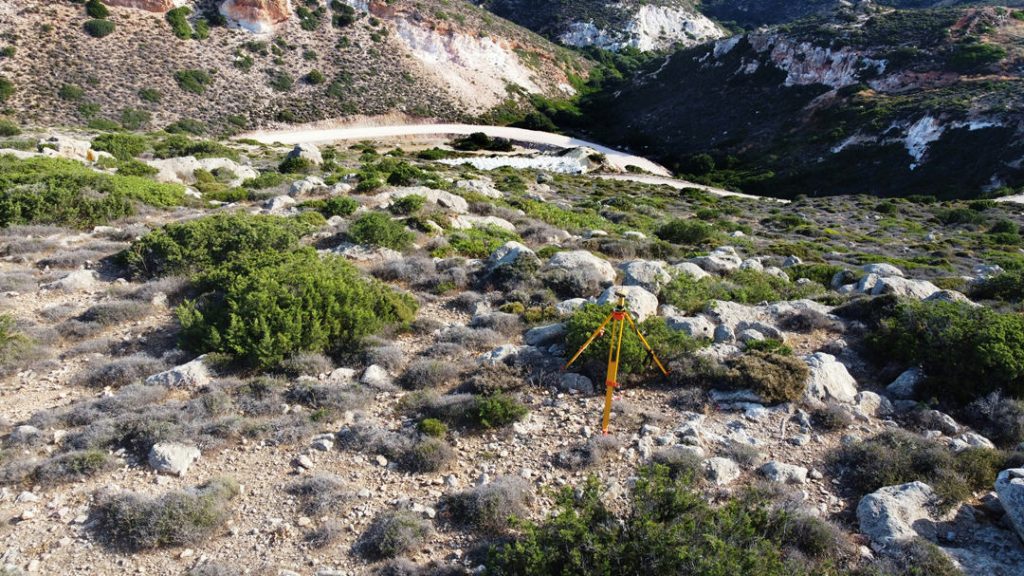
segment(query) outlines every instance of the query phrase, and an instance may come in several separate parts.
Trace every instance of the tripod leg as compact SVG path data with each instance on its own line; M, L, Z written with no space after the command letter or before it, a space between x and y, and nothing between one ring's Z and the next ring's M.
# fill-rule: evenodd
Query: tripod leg
M652 358L662 373L667 376L668 372L644 336L639 330L635 322L630 314L626 311L625 316L628 320L633 330L636 334L645 348L651 355Z
M565 368L567 368L573 364L591 344L595 340L602 334L605 327L612 319L612 314L609 314L595 331L591 335L578 351L566 365Z
M606 380L606 386L605 403L602 421L602 434L607 434L608 429L610 422L610 418L614 389L618 386L617 377L621 354L621 346L625 323L621 317L617 317L612 325L612 340L610 344L608 370Z

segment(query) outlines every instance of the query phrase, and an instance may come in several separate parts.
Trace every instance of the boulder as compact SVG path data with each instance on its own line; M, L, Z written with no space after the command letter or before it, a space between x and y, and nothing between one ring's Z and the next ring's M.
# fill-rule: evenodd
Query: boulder
M698 265L691 262L684 262L682 263L676 264L671 267L671 272L677 274L685 274L698 281L711 276L711 275Z
M997 265L979 264L973 268L973 275L979 279L985 280L1002 274L1006 271L1001 266Z
M385 389L392 387L392 381L391 377L385 369L379 365L373 364L366 368L360 379L360 383L374 388Z
M290 211L293 208L298 204L292 196L282 195L267 199L263 204L264 211L271 214L278 214Z
M591 301L584 298L574 298L559 302L555 306L557 312L562 316L566 316L570 315Z
M395 199L413 195L423 196L428 202L439 206L457 214L466 214L470 211L468 201L462 197L446 191L433 189L421 186L395 188L374 197L374 202L382 206L389 204Z
M690 262L694 263L707 272L722 274L732 272L739 269L742 263L742 259L738 255L734 247L724 246L714 250L707 256L694 258Z
M514 358L522 350L522 346L508 344L496 347L489 351L482 354L478 357L478 362L482 365L489 366L493 366L504 363L509 359Z
M781 279L789 283L790 279L789 274L780 268L775 266L774 266L764 268L764 273Z
M162 442L153 445L148 456L148 462L151 467L158 472L179 476L183 476L191 465L200 458L201 452L194 446L170 442Z
M318 147L313 144L297 144L288 155L288 159L302 159L307 161L314 166L319 166L323 164L323 157ZM257 1L255 3L272 4L275 2L261 2Z
M729 458L719 457L713 457L703 461L704 470L706 478L717 486L725 486L730 484L739 478L742 473L742 471L738 464Z
M454 183L456 187L480 194L486 197L494 199L501 199L504 195L502 192L496 189L491 181L482 179L471 179L469 180L459 180Z
M800 257L793 255L787 257L783 260L782 267L787 268L799 265L803 263L802 259Z
M740 265L740 270L752 270L758 272L764 272L764 267L760 260L751 258L747 259L742 261Z
M505 219L493 216L460 215L450 220L450 224L453 229L460 229L481 228L494 227L515 233L516 231L515 225Z
M566 333L566 328L564 324L560 323L555 323L533 328L527 331L524 336L524 341L531 346L541 346L564 340Z
M933 510L940 500L929 485L919 481L900 485L884 487L862 498L856 510L860 531L871 540L872 547L879 551L892 548L920 536L933 540L935 536Z
M310 195L319 190L326 190L326 184L321 178L313 176L306 176L308 177L293 182L289 189L289 196L295 198Z
M952 290L940 290L923 299L926 301L938 301L968 304L974 306L981 306L971 301L965 294Z
M896 277L881 277L871 290L871 295L894 294L901 297L913 298L921 300L925 299L942 290L930 282L922 280L915 280Z
M876 274L879 278L892 277L899 277L901 278L905 276L904 272L896 266L886 263L873 263L862 266L863 271L868 274Z
M591 290L595 287L605 287L613 283L616 278L616 273L612 264L585 250L559 252L552 256L545 267L545 271L553 273L580 296L584 296L583 292Z
M593 383L590 378L580 374L570 372L562 374L559 380L559 389L566 391L575 391L587 395L593 394L595 390Z
M1000 472L995 483L995 490L1007 515L1020 538L1024 541L1024 467L1023 468L1009 469Z
M101 290L103 284L99 280L97 273L91 270L78 270L72 272L53 282L42 285L41 288L45 290L57 290L65 292L78 292L93 293Z
M624 275L624 285L629 286L639 286L656 295L660 293L661 288L671 280L666 263L661 261L634 260L621 265Z
M91 142L87 140L80 140L63 135L55 135L48 136L38 141L38 146L44 155L70 159L75 160L93 162L98 158L97 153L91 149Z
M198 159L193 156L148 160L147 164L159 172L153 178L159 182L189 185L197 183L195 175L196 170L203 170L211 172L215 170L222 170L229 171L236 176L226 184L233 187L240 186L245 180L258 177L259 173L251 167L240 164L228 158L208 158Z
M802 484L806 483L808 471L805 467L783 463L778 461L768 461L757 470L768 480L774 482L788 484Z
M701 316L690 317L674 316L666 317L666 324L672 329L684 332L693 337L713 339L716 332L716 328L714 324L705 317Z
M870 294L877 284L880 278L877 274L866 274L858 280L855 290L862 293Z
M821 403L831 400L848 403L855 402L857 392L857 384L845 365L839 362L834 356L821 352L817 352L804 358L810 369L810 374L804 396L805 400L811 403Z
M624 293L627 309L638 324L648 318L657 314L658 306L658 300L656 296L640 286L613 286L606 289L597 300L597 304L614 304L618 302L618 293Z
M147 385L159 385L172 388L196 389L208 385L211 381L211 375L204 362L205 354L189 362L171 369L148 377L145 381Z
M914 398L918 385L923 381L925 376L923 371L919 368L914 367L905 371L895 380L886 387L887 394L893 398L901 400Z
M519 242L513 241L509 241L504 244L493 252L487 259L487 268L492 271L500 266L513 265L519 262L521 258L526 258L532 260L537 260L536 254L530 248Z
M855 399L857 410L864 415L874 417L884 417L893 413L894 409L891 403L888 399L870 391L862 391L857 394Z

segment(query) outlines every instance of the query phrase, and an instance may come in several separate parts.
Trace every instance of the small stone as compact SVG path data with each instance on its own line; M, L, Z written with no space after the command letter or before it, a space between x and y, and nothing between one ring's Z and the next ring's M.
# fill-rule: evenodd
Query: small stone
M36 515L33 510L26 510L18 517L22 521L26 521L34 519Z
M388 465L388 461L387 458L382 455L379 455L375 456L375 461L378 465L382 467L386 467Z
M305 528L310 526L312 524L312 520L305 516L298 518L297 523L296 521L297 526Z
M314 468L314 464L312 460L306 455L304 454L297 457L296 462L298 466L305 469L310 470Z

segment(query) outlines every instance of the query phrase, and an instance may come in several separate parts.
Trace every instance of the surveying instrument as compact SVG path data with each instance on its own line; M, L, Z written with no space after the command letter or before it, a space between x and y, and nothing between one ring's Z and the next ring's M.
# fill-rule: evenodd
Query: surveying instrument
M602 434L608 434L614 390L620 386L617 381L623 334L627 322L646 350L650 359L654 362L662 373L667 376L668 372L662 364L644 336L639 330L635 321L626 308L625 300L627 296L623 291L614 293L618 300L615 307L566 365L566 370L575 362L594 341L605 334L605 329L610 324L611 339L610 343L607 370L605 399L602 422Z

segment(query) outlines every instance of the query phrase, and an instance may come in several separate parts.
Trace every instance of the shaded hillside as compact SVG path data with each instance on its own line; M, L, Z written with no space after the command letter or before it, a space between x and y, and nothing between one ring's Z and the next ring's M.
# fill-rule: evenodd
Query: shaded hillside
M14 92L1 105L21 121L39 124L123 123L134 128L158 127L185 118L223 127L264 125L270 122L301 122L359 114L396 114L468 120L531 92L561 97L572 93L569 76L586 74L585 61L529 32L467 4L450 5L440 0L333 3L310 0L278 16L285 20L245 24L268 27L271 32L258 35L218 19L215 2L188 3L192 11L178 17L174 30L169 15L132 8L108 7L107 29L88 30L90 18L81 4L30 1L0 5L0 29L7 32L0 41L0 75L13 83Z
M892 12L842 27L816 20L736 37L655 60L633 78L588 99L584 108L587 116L604 120L593 128L597 137L626 145L658 158L680 173L733 186L748 192L781 196L868 193L884 195L933 194L941 196L974 196L1024 184L1021 101L1021 53L1024 46L1024 14L1001 9Z

